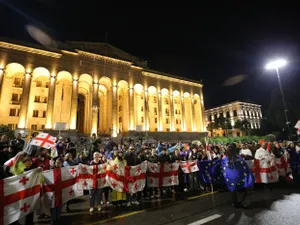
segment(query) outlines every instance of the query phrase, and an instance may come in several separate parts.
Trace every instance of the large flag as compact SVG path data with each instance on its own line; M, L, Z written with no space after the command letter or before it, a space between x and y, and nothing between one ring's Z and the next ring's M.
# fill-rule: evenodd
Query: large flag
M277 170L279 176L284 176L284 177L290 172L291 172L289 165L289 155L287 151L285 151L283 155L279 158L277 158L275 159Z
M30 142L31 145L39 146L45 148L49 149L55 147L56 143L55 144L56 138L57 137L54 137L47 133L41 133L39 134L35 137L33 141Z
M108 169L107 172L106 180L110 187L116 191L121 192L127 192L131 194L139 192L143 190L145 186L146 180L147 162L143 162L140 164L136 166L124 166L124 164L119 163L112 161L111 161Z
M266 160L254 160L254 166L252 169L253 174L254 172L255 178L255 182L258 183L273 183L278 181L278 173L277 169L276 162L275 160L268 160L264 159Z
M40 186L41 177L41 173L39 169L31 170L20 175L7 178L0 180L0 225L6 225L18 220L19 219L24 217L30 213L35 211L39 205L41 185Z
M157 187L159 188L164 187L177 185L179 184L178 175L179 163L171 163L173 164L167 163L154 163L148 162L148 166L147 183L148 187Z
M89 190L90 189L95 189L102 188L108 186L107 182L106 181L106 175L107 163L103 164L90 166L81 164L78 167L79 171L78 180L78 184L80 188Z
M61 206L68 201L79 196L83 196L83 192L82 188L78 187L78 166L73 166L69 167L56 168L52 170L43 171L44 182L43 187L43 192L44 196L43 198L45 206L51 207L57 207Z
M180 166L183 172L186 173L191 173L199 171L198 165L197 164L197 160L192 160L194 161L182 161L180 164Z
M238 190L244 188L248 188L253 186L255 180L254 176L248 166L246 162L240 157L239 156L235 162L230 162L228 158L229 157L224 157L221 161L221 171L223 174L224 180L229 190L229 191L233 191Z
M205 183L211 183L215 184L218 183L223 183L223 176L221 172L221 169L220 160L206 160L202 161L198 161L198 166L200 171L200 175Z

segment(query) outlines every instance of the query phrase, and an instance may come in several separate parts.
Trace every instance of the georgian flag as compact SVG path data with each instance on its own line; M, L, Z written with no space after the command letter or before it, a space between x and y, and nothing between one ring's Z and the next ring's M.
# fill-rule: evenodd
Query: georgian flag
M56 137L54 137L47 133L41 133L39 134L35 137L33 141L30 142L31 145L39 146L47 149L54 147L55 147L55 145Z
M35 211L39 205L41 185L40 186L41 176L40 168L36 168L20 175L7 178L0 180L0 225L6 225L18 220L24 217L30 213Z
M254 160L253 167L252 169L251 167L253 173L255 177L255 182L258 183L273 183L278 181L278 173L277 169L276 162L274 159L270 160L271 159L266 159L264 160Z
M50 170L42 172L44 177L43 192L43 205L47 207L57 207L61 206L70 200L83 195L83 191L82 188L78 187L78 180L77 180L79 173L78 166L67 167L57 168Z
M287 173L291 172L291 170L289 166L289 155L287 151L285 151L283 155L279 158L277 158L275 159L277 168L278 175L281 176L285 177L287 174Z
M97 165L91 165L91 166L80 164L78 167L79 171L78 180L78 184L79 188L87 190L92 189L96 189L101 188L109 186L108 185L106 181L106 175L107 163L103 164Z
M154 163L148 162L148 168L147 183L148 187L157 187L159 188L164 187L177 185L179 184L178 175L179 163Z
M198 165L197 164L197 160L192 160L194 161L182 161L180 164L180 166L183 172L186 173L191 173L199 171Z
M109 186L114 190L120 192L126 192L132 194L136 193L143 190L145 186L146 180L147 162L143 162L140 164L136 166L124 166L124 164L115 162L110 160L109 165L110 163L109 168L107 172L106 180Z

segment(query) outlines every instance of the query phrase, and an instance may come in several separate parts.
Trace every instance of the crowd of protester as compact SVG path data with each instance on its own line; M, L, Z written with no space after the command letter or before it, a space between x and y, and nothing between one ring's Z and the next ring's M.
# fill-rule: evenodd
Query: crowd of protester
M10 176L22 174L26 171L39 167L43 170L48 170L52 168L73 166L80 164L93 165L102 164L110 160L126 165L133 166L137 165L144 161L167 163L171 163L180 161L195 160L201 161L206 160L215 160L220 159L227 155L228 145L223 143L206 145L199 142L181 143L162 142L150 143L141 140L123 139L118 143L111 140L104 141L92 135L91 139L81 139L76 142L67 137L58 136L56 145L57 153L53 156L52 151L30 144L38 133L33 133L31 138L27 143L22 139L20 134L16 134L14 139L8 140L7 135L2 136L0 142L0 153L1 179ZM179 169L179 185L172 187L159 189L145 187L143 191L133 195L112 190L108 187L90 190L89 195L90 207L89 212L93 213L95 209L100 211L104 205L112 204L116 207L130 207L132 203L137 205L145 199L161 198L164 194L188 192L197 193L210 191L210 186L205 183L196 172L185 175L181 169ZM290 163L295 183L299 184L300 164L300 143L295 142L282 141L268 142L262 141L258 143L253 142L235 143L233 148L236 153L246 160L254 159L279 158L287 151L290 157ZM61 207L56 208L52 208L50 212L52 224L56 224L59 219L61 212ZM26 224L33 224L33 212L26 217ZM72 212L69 202L64 205L64 210L68 212ZM6 162L13 158L14 164L7 167ZM45 213L39 217L47 217Z

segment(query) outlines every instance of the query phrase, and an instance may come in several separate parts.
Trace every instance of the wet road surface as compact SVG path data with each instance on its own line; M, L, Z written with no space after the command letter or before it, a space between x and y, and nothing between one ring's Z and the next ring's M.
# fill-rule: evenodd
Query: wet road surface
M154 199L145 201L138 206L133 205L131 208L115 208L110 205L103 207L100 212L96 211L91 215L89 213L88 196L83 196L75 200L70 206L73 212L69 213L63 212L61 219L60 224L73 225L95 225L99 224L108 225L136 225L199 225L203 224L208 225L223 225L227 224L242 225L298 225L300 220L300 191L286 186L285 188L276 188L272 190L261 188L250 192L247 197L248 209L236 209L231 206L231 194L227 192L222 192L206 193L201 195L189 196L185 193L182 195L169 195L162 199ZM39 220L38 224L49 224L49 220Z

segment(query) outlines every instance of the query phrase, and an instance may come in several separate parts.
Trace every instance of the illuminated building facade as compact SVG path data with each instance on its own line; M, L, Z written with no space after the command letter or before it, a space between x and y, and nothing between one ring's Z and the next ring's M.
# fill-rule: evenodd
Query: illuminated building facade
M47 49L37 45L21 44L16 42L12 43L1 41L0 47L0 124L7 124L13 129L27 129L31 131L45 129L55 130L59 129L74 130L84 134L101 133L108 133L115 137L120 133L125 133L130 131L165 132L202 132L206 131L202 85L200 82L193 81L148 69L147 63L127 53L108 44L100 43L73 42L59 43L56 49Z
M230 121L233 128L232 132L233 136L239 136L241 135L241 131L237 129L234 129L235 122L238 120L242 120L246 119L250 123L251 129L260 129L260 122L262 118L261 105L250 103L238 101L236 101L221 106L206 110L205 112L206 118L206 123L207 127L210 122L214 122L216 118L220 116L222 114L224 118L228 118ZM215 130L215 134L219 136L223 136L224 135L224 131L220 130Z

